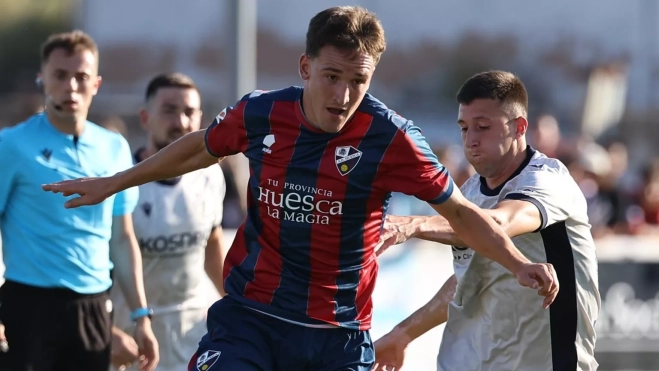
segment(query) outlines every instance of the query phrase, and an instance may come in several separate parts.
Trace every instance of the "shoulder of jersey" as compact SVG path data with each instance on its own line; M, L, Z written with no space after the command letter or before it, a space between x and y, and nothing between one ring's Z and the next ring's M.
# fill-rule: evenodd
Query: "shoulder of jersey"
M527 171L537 172L536 171L546 172L564 175L565 174L569 174L567 167L558 159L548 157L543 153L536 150L535 154L534 154L526 168Z
M105 128L91 121L87 121L88 128L91 130L94 135L101 136L114 141L126 141L123 135L114 131Z
M464 193L474 187L480 189L480 175L477 173L475 173L466 180L460 187L461 192Z
M240 101L259 102L288 101L295 101L299 98L302 91L302 87L291 86L286 88L275 90L255 90L250 93L245 95Z
M405 132L412 125L412 121L405 118L393 110L389 108L382 102L370 94L366 94L362 102L358 108L358 112L362 112L373 117L373 120L384 123L388 123Z
M38 126L41 117L44 113L38 113L31 116L25 120L15 125L7 127L0 128L0 138L7 140L12 139L29 132L34 130L38 130Z
M20 147L35 145L39 145L44 142L40 140L34 140L37 138L42 139L44 138L44 134L40 125L42 113L38 113L17 124L8 127L0 128L0 142L4 142L3 145L6 149L9 145L16 149Z
M108 129L102 127L92 122L88 121L86 122L87 128L84 130L89 130L91 135L93 135L94 144L95 143L101 148L105 148L112 149L116 151L121 151L121 153L125 153L126 150L130 150L128 142L125 137L121 134Z
M8 142L14 142L15 140L19 140L19 136L23 134L27 130L29 130L29 122L26 121L9 127L0 128L0 140Z

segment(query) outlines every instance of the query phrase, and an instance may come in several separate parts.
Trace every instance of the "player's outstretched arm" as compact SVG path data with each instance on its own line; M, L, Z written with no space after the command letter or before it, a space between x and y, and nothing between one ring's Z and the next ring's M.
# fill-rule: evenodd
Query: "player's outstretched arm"
M393 368L397 370L403 367L405 351L407 347L410 343L430 330L441 324L446 322L448 318L448 305L453 298L456 290L457 280L453 274L444 284L437 293L430 301L392 329L392 330L374 343L376 355L376 365L374 370L387 370Z
M217 163L218 159L207 151L205 143L205 130L201 130L186 135L152 156L127 170L109 177L97 178L84 178L43 185L44 190L62 194L68 196L76 194L80 196L65 202L65 208L72 208L81 206L98 204L110 196L126 189L154 181L173 178L198 169L204 168Z
M412 238L416 238L448 245L461 246L465 246L463 241L459 237L452 228L447 220L442 215L428 216L406 216L386 215L379 242L376 248L376 254L380 255L391 246L403 243Z
M415 238L455 246L468 247L453 229L447 219L440 215L428 216L406 216L386 215L380 242L377 251L378 255L385 251L390 246L402 243L410 239ZM535 232L542 226L543 220L539 209L531 202L519 200L504 200L492 209L483 209L482 211L492 217L496 223L500 225L506 234L510 238L525 234Z
M499 224L490 216L486 212L464 198L459 190L455 189L449 199L441 204L430 204L436 211L446 218L451 227L465 244L481 255L497 262L516 275L518 280L521 285L533 288L540 288L539 294L545 296L544 306L548 307L554 300L558 292L558 281L554 270L551 264L533 264L518 250Z

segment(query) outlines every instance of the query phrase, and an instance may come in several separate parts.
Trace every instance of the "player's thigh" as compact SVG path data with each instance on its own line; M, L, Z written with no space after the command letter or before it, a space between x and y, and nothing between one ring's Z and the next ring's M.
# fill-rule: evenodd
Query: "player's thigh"
M62 333L61 329L62 323L57 318L62 311L64 306L58 301L51 301L47 304L45 298L26 291L22 285L10 282L6 282L0 290L0 321L5 325L5 333L9 346L9 351L5 353L0 352L0 370L32 371L51 370L62 348L66 343L66 339L61 338Z
M62 355L58 369L106 370L110 367L112 334L111 330L112 322L110 312L111 308L108 303L109 297L104 293L90 297L77 300L71 307L75 312L69 314L76 320L77 326L70 331L75 335L75 339L70 347Z
M362 331L343 329L329 330L330 334L325 336L323 348L319 350L319 363L308 371L367 371L372 369L375 361L375 354L372 340L368 331Z
M213 367L211 371L274 371L273 360L273 353L270 338L268 334L269 328L267 321L264 322L262 315L237 303L232 299L225 297L217 302L209 309L207 323L208 330L199 343L198 349L190 361L187 369L197 371L204 371Z

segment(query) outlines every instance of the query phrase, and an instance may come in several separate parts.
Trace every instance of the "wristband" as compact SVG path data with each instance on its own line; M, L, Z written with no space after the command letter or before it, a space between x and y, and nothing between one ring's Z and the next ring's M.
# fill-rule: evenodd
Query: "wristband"
M153 310L149 307L141 307L143 308L138 308L134 310L131 314L131 319L134 323L135 322L139 319L144 317L148 317L150 319L152 318Z

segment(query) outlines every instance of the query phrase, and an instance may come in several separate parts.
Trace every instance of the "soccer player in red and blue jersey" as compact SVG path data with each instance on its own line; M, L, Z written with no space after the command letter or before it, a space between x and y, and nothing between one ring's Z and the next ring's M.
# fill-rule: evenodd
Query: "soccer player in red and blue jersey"
M122 189L176 176L215 164L220 158L242 152L249 160L248 216L238 232L225 261L224 282L228 295L209 308L208 330L191 361L189 370L215 370L248 371L266 370L365 371L373 367L374 353L369 333L372 315L372 294L378 269L375 252L391 192L403 192L429 202L475 251L502 264L518 277L520 284L539 289L539 294L554 298L559 286L550 264L532 264L514 246L495 221L463 197L429 147L418 128L367 93L377 63L385 48L384 30L375 15L360 7L335 7L319 12L309 23L305 53L300 57L299 70L305 86L266 92L255 91L219 114L209 128L187 135L131 169L108 178L84 179L43 186L45 190L81 196L68 201L66 207L94 204Z

